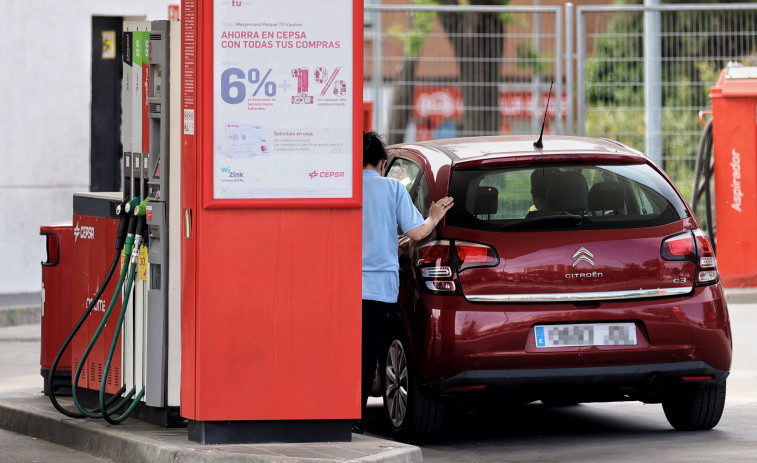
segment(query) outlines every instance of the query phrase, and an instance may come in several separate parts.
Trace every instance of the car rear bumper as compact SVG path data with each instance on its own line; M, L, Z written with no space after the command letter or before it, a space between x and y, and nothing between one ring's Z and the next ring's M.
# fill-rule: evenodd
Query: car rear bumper
M647 398L653 399L666 391L677 390L681 387L724 383L730 372L719 370L702 361L681 362L640 365L534 369L510 370L468 370L442 381L425 385L427 389L442 395L457 395L474 391L498 391L507 390L519 396L536 398L562 396L574 396L581 401L617 400L618 395L633 399Z
M692 294L684 297L656 298L643 301L609 301L586 304L473 304L460 297L445 297L422 294L406 326L420 382L426 384L453 380L471 372L498 377L528 377L536 372L562 372L571 377L571 372L598 371L600 375L616 376L622 372L634 372L646 365L668 365L662 369L674 371L684 365L707 365L718 371L730 371L732 346L727 306L720 285L697 287ZM575 347L537 347L534 327L538 325L596 323L614 323L633 323L637 328L637 344L633 346L608 345Z

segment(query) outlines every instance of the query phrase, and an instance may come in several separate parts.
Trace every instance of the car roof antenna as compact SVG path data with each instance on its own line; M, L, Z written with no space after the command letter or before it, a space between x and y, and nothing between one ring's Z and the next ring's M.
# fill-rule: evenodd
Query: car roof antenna
M549 103L551 96L552 89L554 81L552 81L550 87L550 91L549 91L547 104L545 108L545 112L543 122L539 139L533 144L536 148L543 148L543 144L542 141L545 125Z

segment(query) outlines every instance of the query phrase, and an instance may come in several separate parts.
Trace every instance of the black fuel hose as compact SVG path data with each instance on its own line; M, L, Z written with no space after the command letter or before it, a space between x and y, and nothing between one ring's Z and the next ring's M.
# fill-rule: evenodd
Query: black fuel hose
M54 383L55 372L62 357L68 347L91 313L94 307L109 283L118 265L123 248L128 229L133 221L129 219L133 216L124 212L126 201L117 207L119 219L119 226L117 234L116 252L109 269L103 281L92 300L85 310L77 323L70 332L57 353L52 364L47 380L47 388L49 392L49 397L52 404L58 411L66 416L73 418L85 418L87 415L67 410L59 403L55 394ZM118 399L125 390L125 386L111 398L110 398L106 405L109 406ZM91 413L100 413L99 407ZM71 387L77 387L74 381Z
M713 210L712 192L710 187L714 165L713 150L713 138L712 119L710 119L705 126L704 130L700 139L699 148L695 166L694 186L692 196L691 207L695 212L703 195L705 199L705 203L706 231L714 250L716 246L715 234L716 226Z

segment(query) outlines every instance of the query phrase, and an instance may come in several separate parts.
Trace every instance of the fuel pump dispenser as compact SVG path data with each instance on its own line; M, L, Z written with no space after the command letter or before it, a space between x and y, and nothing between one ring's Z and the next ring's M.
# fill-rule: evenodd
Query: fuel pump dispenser
M711 142L714 149L714 167L712 171L715 188L714 199L718 266L724 287L757 287L757 187L757 86L757 67L745 67L738 65L730 65L721 72L715 85L711 88L712 112ZM700 163L704 173L709 168L710 163L705 160Z
M276 442L350 441L352 421L360 416L360 321L362 186L362 0L281 0L275 4L203 0L182 2L182 22L124 22L123 59L123 192L74 195L74 261L72 307L80 334L68 338L72 346L74 398L79 411L64 410L51 393L52 402L67 416L101 418L116 425L132 415L165 426L188 425L188 439L205 444ZM114 254L112 244L124 233L124 253L133 246L131 256ZM319 70L311 73L291 72L303 69Z
M166 426L182 426L184 421L179 415L180 324L179 253L169 263L168 252L172 240L179 242L170 232L180 230L177 213L170 219L172 193L179 198L179 171L179 127L171 125L170 112L172 98L178 104L180 86L170 82L180 76L180 38L178 22L160 21L145 22L127 21L124 26L122 101L123 191L110 193L83 193L74 195L72 298L72 319L81 319L58 353L59 360L70 343L74 369L73 396L79 412L64 410L51 393L51 399L58 410L72 417L101 417L116 425L132 414L148 421ZM119 275L118 283L108 281L113 274ZM176 158L174 174L171 168L172 158ZM129 235L124 238L127 222Z

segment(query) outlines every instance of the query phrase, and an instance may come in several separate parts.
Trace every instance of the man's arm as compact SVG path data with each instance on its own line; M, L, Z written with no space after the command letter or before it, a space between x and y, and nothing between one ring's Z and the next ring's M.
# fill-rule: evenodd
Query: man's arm
M444 197L438 201L432 203L429 209L429 214L423 224L407 232L406 235L412 239L418 241L423 239L430 235L439 222L453 205L454 201L452 197Z

